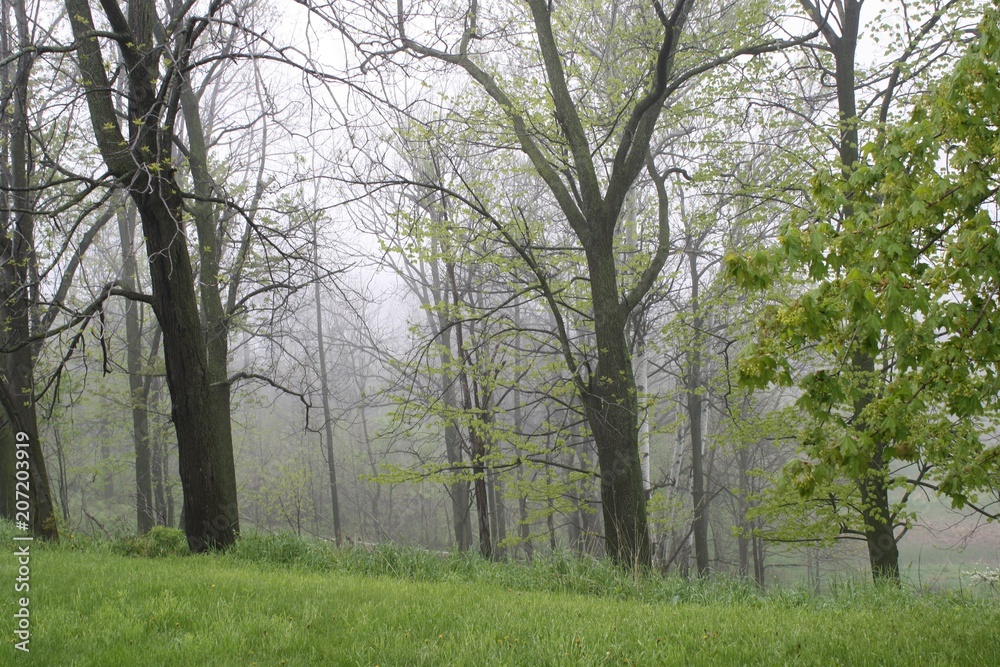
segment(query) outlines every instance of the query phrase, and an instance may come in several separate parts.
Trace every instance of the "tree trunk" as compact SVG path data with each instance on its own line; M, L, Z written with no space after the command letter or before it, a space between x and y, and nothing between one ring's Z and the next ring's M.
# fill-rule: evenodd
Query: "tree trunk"
M177 433L179 466L183 496L184 528L191 551L200 552L212 548L223 548L234 542L239 530L237 494L227 402L219 400L224 394L212 386L198 312L190 261L178 222L180 206L167 208L161 200L177 197L163 192L162 187L150 184L154 194L135 193L145 235L153 288L154 309L163 332L162 336L173 422Z
M198 552L232 545L239 531L237 492L225 381L217 377L219 359L213 351L211 367L200 320L192 264L188 250L183 220L183 203L170 159L170 128L162 128L164 110L156 89L159 83L152 50L152 25L156 9L150 1L129 3L127 22L112 2L102 4L114 31L127 35L119 41L128 74L128 142L121 132L99 42L90 35L95 28L88 0L64 0L78 46L77 54L94 133L99 149L111 175L126 189L137 206L145 239L152 286L152 306L161 327L167 380L178 443L179 469L184 496L183 507L184 528L191 550Z
M220 473L223 479L231 479L233 503L237 499L235 463L232 453L231 387L228 381L229 367L229 322L223 302L220 283L220 267L224 242L220 236L215 206L210 200L215 193L209 171L207 142L202 125L198 101L192 90L188 76L183 74L180 78L180 107L188 133L188 155L196 199L190 207L197 234L199 268L197 284L200 297L200 317L204 340L207 365L208 390L216 412L216 428L221 442L228 443L229 454L219 457Z
M448 485L452 507L453 527L456 541L459 551L469 551L472 543L472 530L470 508L470 495L469 482L465 480L457 480ZM449 465L456 466L461 464L463 459L459 431L453 420L448 419L444 427L444 434L446 457ZM442 401L451 412L458 407L455 389L453 383L453 377L450 372L442 371L441 385ZM442 349L440 360L442 369L449 368L452 360L451 349L451 333L448 325L442 325L441 332Z
M688 252L691 285L692 334L690 347L687 353L687 372L685 376L686 401L690 430L692 466L692 503L693 509L692 528L697 575L701 577L709 574L708 523L708 498L705 487L703 425L703 405L701 375L701 352L702 338L700 334L703 322L699 309L699 275L697 263L697 253L692 249Z
M316 309L317 343L319 352L320 373L324 423L325 444L328 467L329 488L331 495L331 506L333 518L335 541L338 547L342 545L342 533L336 470L333 448L333 432L328 377L321 296L321 290L317 274L314 284L314 294ZM313 239L314 251L314 264L318 265L318 230L314 227Z
M645 492L639 456L637 388L625 336L626 314L619 301L612 231L586 245L586 251L594 316L594 328L597 356L595 375L589 379L588 391L583 397L586 413L596 445L601 474L601 492L607 552L616 564L633 567L651 567L651 548L647 522Z
M28 454L28 527L34 535L50 539L58 539L55 511L38 428L34 388L35 361L39 346L27 344L32 332L32 310L37 304L38 278L34 252L34 223L31 182L32 164L27 110L29 77L34 55L26 51L14 60L13 77L4 66L4 75L12 89L6 114L10 119L2 129L4 137L0 138L5 166L0 181L12 206L4 206L0 238L0 264L2 268L2 300L0 315L4 323L0 346L7 351L0 355L4 377L0 382L0 400L17 444L0 443L0 457L4 462L0 468L15 467L15 450L26 442ZM30 44L27 13L23 2L4 3L4 24L10 25L9 9L13 10L19 44ZM11 55L12 49L4 27L2 57ZM0 481L5 488L24 489L16 486L14 474ZM23 519L24 515L8 504L16 510L10 518Z
M483 450L481 444L476 445L476 441L481 439L479 435L475 434L470 436L473 441L473 472L476 476L474 483L474 488L478 520L480 552L481 556L488 560L495 560L495 554L491 537L489 514L488 492L486 487L485 468L482 464L482 454L477 455L477 451Z
M900 579L898 548L892 524L886 480L888 474L887 465L883 460L881 447L870 464L868 474L858 481L861 498L861 506L866 534L866 541L873 578L875 582L884 581L899 583Z
M453 362L451 324L447 312L439 307L447 303L446 291L447 287L440 271L438 262L432 262L430 294L437 313L436 319L429 309L427 315L430 326L436 330L441 342L439 361L441 369L441 383L440 388L442 402L449 413L454 414L458 407L458 401L454 385L455 378L450 369ZM470 550L472 543L472 527L470 509L470 485L467 480L458 479L448 485L452 508L453 529L458 550L464 552ZM461 465L463 458L459 428L450 417L444 423L444 439L446 458L449 465L457 467ZM438 222L443 215L437 207L429 207L427 212ZM447 266L446 271L453 271L453 267Z
M171 512L169 512L166 493L167 485L167 445L163 437L163 429L159 428L154 420L150 433L151 461L151 474L153 490L154 518L156 525L172 526ZM161 378L150 375L145 380L143 389L144 393L144 404L149 415L149 405L158 403L162 384ZM153 359L159 355L160 339L161 333L156 323L147 366L151 366Z
M506 537L505 511L502 498L503 486L498 474L493 467L489 466L487 470L487 485L490 513L491 538L494 552L494 558L499 561L504 558L504 548L502 544Z
M153 504L151 451L149 433L146 384L143 379L142 335L139 314L140 303L128 300L125 304L127 359L135 457L136 503L137 531L141 535L147 533L155 524ZM130 291L136 291L137 279L137 269L133 246L134 230L134 217L122 210L118 215L119 232L123 259L123 266L120 279L124 288Z
M882 461L883 443L876 443L868 474L858 482L862 498L862 513L866 529L866 538L873 577L876 581L885 580L899 582L898 554L889 510L885 480L887 462ZM845 178L849 179L854 172L859 158L855 62L861 9L861 0L845 0L843 7L842 32L838 43L834 45L838 107L841 125L839 150ZM876 380L874 376L874 360L869 354L855 353L852 357L853 371L862 376L862 382L867 383L866 394L854 407L854 425L863 431L866 427L860 414L876 395ZM844 210L845 218L853 213L849 193Z
M754 577L758 585L763 588L765 585L765 545L764 540L758 536L754 536L752 540L754 568Z
M529 563L533 560L534 550L534 545L531 539L526 493L518 492L518 534L526 559ZM524 417L521 403L522 399L519 385L515 385L512 396L513 406L513 422L514 432L519 438L524 431ZM514 365L518 368L522 362L521 356L522 344L520 332L521 320L519 305L515 304L514 309L514 324L518 332L515 336L515 340L513 348L515 356ZM518 465L515 472L518 485L518 489L523 489L524 471L524 465ZM516 458L519 462L523 454L519 448L515 447L514 452Z

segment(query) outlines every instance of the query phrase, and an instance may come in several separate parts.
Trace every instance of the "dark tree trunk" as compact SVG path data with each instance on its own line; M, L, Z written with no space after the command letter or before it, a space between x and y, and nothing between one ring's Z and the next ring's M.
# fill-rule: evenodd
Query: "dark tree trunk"
M529 518L526 495L518 492L518 536L523 549L526 560L531 563L534 553L534 545L530 536ZM521 393L516 384L513 393L513 410L514 432L519 435L524 432L524 420L521 402ZM515 359L515 366L520 365L521 361L520 352L522 348L520 334L515 337L514 347ZM523 488L524 472L523 466L518 465L516 469L516 477L519 489ZM519 308L515 305L514 318L516 327L520 328L521 324ZM521 459L522 451L515 447L514 453L517 460Z
M26 444L28 453L28 528L37 536L52 539L58 538L54 504L40 440L34 392L35 358L39 348L28 343L32 332L32 308L37 307L38 281L34 252L34 221L31 188L32 161L28 122L28 83L33 61L32 53L25 52L4 67L4 83L13 87L7 108L1 117L3 124L0 140L5 166L0 172L0 187L4 189L0 225L0 291L0 314L3 324L0 340L0 363L4 378L0 380L0 400L13 434L13 445L5 438L0 444L0 469L17 468L16 451ZM4 23L10 25L9 9L13 9L17 35L21 45L30 43L26 10L23 1L4 5ZM7 496L24 489L15 484L15 473L0 480ZM10 56L12 49L5 26L1 56ZM3 504L15 510L9 518L20 520L24 515L16 511L16 497Z
M555 521L555 509L554 504L550 499L548 502L549 508L549 512L546 518L546 524L549 537L550 552L555 553L558 548Z
M475 475L474 488L477 510L479 534L480 555L487 560L495 560L495 555L491 535L487 486L485 477L486 469L481 463L481 456L474 456L472 470ZM479 436L473 436L474 441Z
M497 471L490 465L487 469L487 487L490 512L490 519L491 537L494 555L494 559L501 561L504 557L504 548L502 544L506 537L505 509L502 500L502 484Z
M898 583L900 579L898 548L893 528L886 481L888 473L888 466L883 460L881 447L869 465L868 474L858 481L861 498L861 506L866 534L866 541L873 578L876 582L885 581Z
M469 482L465 480L458 480L449 484L448 488L452 506L453 527L456 541L459 551L469 551L472 543L472 535ZM449 465L456 466L460 465L463 459L459 429L450 418L444 426L445 453ZM441 380L442 401L447 408L454 409L458 407L452 374L443 370ZM448 368L452 362L450 329L445 322L440 330L443 349L440 356L441 368Z
M696 349L689 352L689 376L686 400L690 429L692 465L692 504L693 508L692 527L696 566L698 576L705 576L709 570L707 497L705 488L702 397L697 390L697 375L700 371L700 355Z
M759 586L764 587L765 583L765 544L762 538L755 536L752 538L754 569L754 576L755 580Z
M861 501L861 512L865 530L865 536L872 575L875 582L886 581L898 585L900 581L899 554L892 523L893 519L888 498L888 463L883 458L884 445L875 442L875 450L865 475L857 480ZM855 371L870 377L865 382L874 383L873 361L870 356L859 353L852 358ZM866 426L861 416L863 410L871 402L875 390L870 384L864 397L854 405L855 429L864 430Z
M586 251L594 316L594 328L597 353L597 365L583 400L587 417L596 446L601 475L601 493L607 553L621 566L651 566L651 547L647 522L645 493L639 455L637 390L625 332L627 315L619 300L612 230L587 243Z
M862 511L873 578L877 581L884 580L899 582L898 556L885 484L886 462L882 461L883 443L876 443L868 475L858 481L862 499ZM855 63L861 8L861 0L844 0L841 37L833 44L836 69L836 85L841 126L839 151L845 179L854 173L859 157L859 144ZM852 365L866 385L865 396L854 405L854 425L861 430L867 428L861 418L862 411L873 399L877 393L873 356L859 352L852 355ZM853 214L849 192L844 211L845 217Z
M154 503L154 515L156 525L173 526L172 511L169 507L167 493L168 476L167 453L167 444L163 436L163 430L157 427L155 421L150 433L151 459L151 473ZM148 406L158 403L162 385L162 379L150 375L145 381L144 388L148 416ZM159 354L160 332L157 327L150 355L150 359Z
M441 344L439 359L441 370L441 400L450 413L458 409L458 401L454 384L455 380L454 374L449 370L453 363L451 323L446 311L438 308L436 318L428 311L429 324L432 328L436 328ZM470 485L467 480L458 479L448 485L452 508L453 529L458 550L464 552L470 550L472 543L472 526L470 508ZM463 455L459 430L454 420L448 419L444 425L444 440L446 457L450 466L460 467L463 461ZM446 290L447 286L441 274L438 261L431 264L432 283L429 291L435 307L447 304ZM436 222L442 220L443 214L438 207L429 207L428 212ZM446 272L453 272L453 266L446 266Z
M192 551L199 552L211 548L224 548L234 541L239 530L238 509L227 401L218 400L225 393L212 387L201 329L190 261L179 225L180 202L169 208L162 201L180 197L163 192L163 184L151 185L152 194L138 194L136 198L145 233L153 288L153 304L162 332L168 386L172 407L171 414L177 434L180 477L184 498L183 504L184 528Z
M157 93L158 75L151 48L155 7L149 1L129 3L127 21L114 2L101 3L113 31L125 36L118 41L127 70L129 141L121 133L99 42L89 36L94 27L88 0L65 0L78 47L77 54L95 138L108 169L135 202L144 233L152 286L152 306L161 328L167 380L178 443L179 468L183 493L183 526L191 549L197 552L232 545L239 531L237 493L228 408L228 387L217 371L220 361L213 346L212 366L202 332L193 271L183 223L183 203L171 164L169 132L162 124L176 115L176 96L171 96L173 107L164 108ZM190 54L186 49L179 56L180 69ZM212 344L219 343L212 332L208 332Z
M220 267L224 243L219 232L215 205L210 200L214 194L208 163L208 152L197 99L191 88L189 79L186 74L179 77L180 108L188 131L188 155L196 199L190 206L197 235L199 269L197 279L201 321L207 364L208 390L217 414L215 427L221 442L228 443L229 455L219 457L219 465L226 469L220 471L223 478L233 480L232 499L236 500L235 479L235 462L232 454L231 387L228 381L229 367L229 322L223 302L220 281Z

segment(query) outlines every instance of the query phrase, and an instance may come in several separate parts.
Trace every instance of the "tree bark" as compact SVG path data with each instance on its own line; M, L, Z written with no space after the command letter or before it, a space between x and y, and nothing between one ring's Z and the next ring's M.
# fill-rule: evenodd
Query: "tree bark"
M524 552L525 558L529 563L533 560L534 550L534 545L531 539L526 493L520 492L518 496L518 536ZM513 426L516 437L520 437L524 430L524 417L521 403L522 399L521 392L518 385L515 385L512 396L513 406ZM514 325L518 331L514 340L515 368L522 363L521 352L521 319L519 305L514 306ZM523 466L517 466L516 473L518 488L522 488L524 477L524 471ZM515 446L514 452L517 460L521 459L522 451Z
M464 407L466 413L473 416L469 427L470 455L472 466L474 495L476 502L479 532L480 554L488 560L494 560L496 556L490 525L490 509L487 485L487 470L485 459L487 451L486 436L483 432L489 427L485 424L478 426L478 419L487 420L485 407L478 405L468 371L469 359L462 356L462 368L458 375L462 384ZM459 296L453 265L449 265L449 276L451 284L454 304L457 309L459 302ZM455 324L456 342L461 355L463 348L463 326L460 322Z
M13 75L4 67L5 83L13 87L8 109L3 112L3 157L10 170L4 168L0 183L4 192L0 239L0 264L2 268L2 302L0 312L4 326L0 346L0 360L5 378L0 384L0 399L17 444L27 442L29 469L28 491L29 513L29 528L34 535L49 539L58 539L58 532L54 504L40 440L34 391L35 359L38 352L38 344L28 344L32 331L32 309L37 306L38 282L34 243L34 220L31 189L32 159L28 122L28 83L33 61L33 53L25 52L13 61ZM4 23L9 26L9 10L13 10L19 46L29 44L28 18L23 1L3 5ZM0 468L14 467L15 446L5 440L0 443L0 458L5 462ZM12 53L6 26L2 31L4 42L1 57ZM16 486L12 475L0 481L5 489ZM16 511L10 518L18 518Z
M336 469L333 448L333 429L331 412L323 318L323 313L319 280L317 275L314 284L314 296L316 308L317 343L319 352L320 372L324 425L325 444L328 467L328 476L336 546L341 546L343 538L342 533L338 491ZM318 230L314 227L313 241L314 247L314 262L318 267Z
M845 181L856 171L859 158L859 142L855 62L860 22L861 0L844 0L843 4L838 6L840 13L841 34L837 37L829 27L824 33L833 51L840 128L839 153ZM859 480L858 484L862 499L862 511L873 578L877 581L884 580L899 582L898 554L889 509L885 480L887 463L881 459L885 443L876 443L868 473ZM868 353L858 352L851 355L853 371L866 386L863 397L854 404L853 422L856 429L863 432L866 427L860 414L876 395L876 382L874 376L874 358ZM852 215L851 196L849 192L843 211L845 217ZM812 6L803 0L803 6Z
M127 360L135 458L136 502L137 531L141 535L147 533L155 524L153 504L151 448L150 447L146 384L143 379L142 335L139 314L140 303L128 299L125 305ZM118 213L118 221L123 263L121 279L124 288L130 291L136 291L137 269L133 246L134 232L134 218L124 211Z
M188 138L188 158L191 169L195 198L189 205L197 234L198 261L199 267L197 279L202 332L204 336L210 394L216 407L216 430L232 449L232 420L231 387L228 381L229 331L229 318L223 303L220 281L221 261L224 242L220 233L216 207L210 199L215 193L209 169L207 141L202 124L198 99L192 90L189 76L185 73L179 76L179 99ZM225 479L231 479L234 487L236 477L234 457L230 455L219 459L225 468L222 472Z
M505 507L502 500L503 488L501 479L493 466L488 466L487 471L487 486L490 515L491 538L495 560L503 560L505 548L501 546L506 537Z
M448 485L451 500L454 534L459 551L469 551L472 543L472 527L471 523L469 482L465 480L457 480ZM452 419L447 419L444 428L444 436L446 457L449 465L457 466L463 461L459 430ZM451 410L458 408L453 376L446 370L441 371L441 389L442 403ZM439 361L443 370L449 368L452 361L451 346L451 331L448 325L439 321L439 326L442 348ZM444 319L443 314L439 319Z
M210 363L201 324L192 268L183 221L183 200L175 180L170 152L172 127L168 127L176 113L176 96L168 97L166 106L157 91L159 84L158 63L154 61L152 22L156 20L154 4L148 0L129 3L127 20L113 0L102 1L105 16L116 33L127 73L129 140L121 132L99 42L91 35L95 27L88 0L65 0L77 45L77 56L95 138L107 168L136 203L144 233L152 286L152 306L161 328L169 394L178 442L179 467L183 494L184 528L191 551L199 552L232 544L239 533L239 518L228 408L220 399L222 393ZM189 45L198 24L193 22L177 39L181 41L170 67L183 68L189 56Z
M10 423L4 415L4 421L0 426L0 481L0 517L9 521L15 521L15 486L14 482L16 471L15 463L16 459L16 447L15 436Z
M628 566L651 566L651 547L647 521L645 491L639 455L637 390L625 333L627 314L619 300L617 275L613 245L613 224L603 224L601 233L585 246L594 314L594 329L597 354L597 364L582 400L596 445L601 473L601 493L607 551L616 563Z
M700 313L699 292L700 284L696 248L690 248L688 254L691 284L692 335L690 345L687 353L687 372L685 377L686 403L690 428L692 467L692 503L693 509L692 526L697 576L707 576L710 570L708 540L708 498L706 491L704 464L704 443L701 353L703 320Z

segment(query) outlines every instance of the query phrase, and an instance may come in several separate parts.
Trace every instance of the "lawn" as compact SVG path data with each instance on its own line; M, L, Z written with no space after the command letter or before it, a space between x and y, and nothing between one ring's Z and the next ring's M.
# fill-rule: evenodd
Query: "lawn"
M630 590L628 576L600 580L597 565L524 566L477 564L471 559L405 558L395 551L397 560L365 554L336 564L286 565L254 561L252 549L228 555L147 558L120 555L108 548L35 547L32 551L30 609L32 623L29 655L15 650L11 619L17 610L14 556L2 560L0 579L8 592L0 604L6 627L0 663L49 666L94 665L476 665L1000 665L1000 602L996 595L941 595L853 586L820 598L794 590L761 595L745 584L719 582L707 584L639 582ZM367 573L358 562L391 564Z

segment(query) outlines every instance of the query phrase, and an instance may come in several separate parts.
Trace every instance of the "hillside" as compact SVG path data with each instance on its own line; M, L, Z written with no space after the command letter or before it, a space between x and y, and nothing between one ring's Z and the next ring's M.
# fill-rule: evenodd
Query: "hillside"
M30 654L15 651L9 625L17 604L10 593L0 601L0 612L8 621L0 663L51 666L114 665L744 665L1000 665L1000 601L995 592L946 596L846 584L821 597L790 589L760 594L750 585L721 579L699 584L650 577L645 581L613 573L595 563L566 561L541 563L533 567L487 563L455 556L445 559L399 551L333 555L329 561L303 558L320 552L288 541L255 538L259 545L229 555L142 557L116 555L109 547L33 546L31 565L31 627ZM0 581L13 581L15 558L4 558L0 567ZM257 562L253 559L299 562L295 565ZM562 591L590 590L589 595Z

